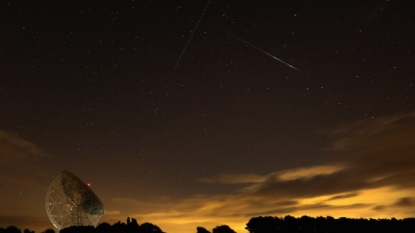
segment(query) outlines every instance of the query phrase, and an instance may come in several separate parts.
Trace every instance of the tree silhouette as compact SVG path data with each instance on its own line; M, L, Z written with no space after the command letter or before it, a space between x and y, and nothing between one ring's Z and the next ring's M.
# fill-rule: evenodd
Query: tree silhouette
M49 228L45 230L41 233L55 233L55 230L51 228Z
M26 229L22 232L25 233L35 233L35 231L31 231L28 229Z
M129 221L128 222L129 218L128 217L127 222L128 232L131 233L138 233L140 230L139 224L138 224L137 220L133 218Z
M206 228L198 226L197 229L197 233L210 233Z
M222 226L217 226L213 229L213 233L236 233L235 231L228 226L226 225L220 225Z
M131 223L132 226L134 227L138 227L139 225L136 219L132 218Z
M94 233L95 229L93 226L69 226L71 227L64 228L60 230L60 233ZM51 233L53 232L48 232ZM46 231L45 233L47 233Z
M330 216L313 218L308 216L303 216L300 218L296 218L288 215L282 218L273 217L278 224L276 224L278 230L269 228L267 229L264 227L270 224L272 217L255 217L248 222L246 229L251 233L320 233L365 233L369 232L384 233L406 233L415 232L415 218L409 218L401 220L398 220L394 218L390 219L362 219L364 218L355 219L343 217L336 219Z
M246 225L248 226L244 229L246 229L251 233L265 233L276 232L280 229L282 220L276 217L266 216L267 217L258 216L260 217L255 217L250 219L248 223Z
M164 233L159 227L151 223L146 222L144 223L139 226L140 232L141 233Z
M356 219L343 217L336 219L330 216L313 218L305 215L299 218L288 215L284 217L278 217L266 216L252 217L246 224L246 229L251 233L366 233L370 232L379 233L415 233L415 218L395 219L397 218L385 219L366 219L362 218ZM72 226L61 230L60 233L165 233L157 226L148 222L139 225L136 219L132 218L127 218L127 224L119 221L111 225L105 222L101 223L95 228L91 226ZM237 233L227 225L221 225L214 228L212 233ZM0 228L0 233L21 233L20 229L15 226L8 226L6 229ZM196 227L198 233L211 233L203 227ZM49 228L41 233L55 233L55 230ZM26 228L23 233L35 233Z
M4 233L21 233L21 230L19 229L15 226L11 225L12 226L8 226L4 231Z
M299 229L298 222L297 224L297 219L295 217L288 215L284 217L284 232L291 233L297 232Z
M122 222L118 221L119 222L114 223L111 228L111 233L128 233L128 228L126 224Z
M103 222L99 224L96 228L96 232L99 233L111 233L111 226L110 224L106 222Z
M299 220L299 228L300 228L302 233L313 233L315 228L314 223L315 225L315 220L312 218L308 216L302 216Z

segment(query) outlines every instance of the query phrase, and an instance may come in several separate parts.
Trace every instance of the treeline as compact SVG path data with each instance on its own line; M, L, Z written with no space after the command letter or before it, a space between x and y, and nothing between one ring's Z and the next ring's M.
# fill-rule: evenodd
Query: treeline
M415 218L395 219L381 219L347 218L343 217L336 219L332 217L315 217L304 216L297 218L289 215L284 217L261 216L251 218L246 225L245 229L250 233L370 233L415 233ZM140 225L134 218L127 218L126 223L119 221L111 225L105 222L101 223L95 227L89 226L73 226L60 230L59 233L165 233L157 225L147 222ZM23 232L15 226L10 226L4 229L0 227L0 233L36 233L26 228ZM213 233L236 233L233 229L226 225L221 225L211 229ZM202 226L198 226L195 233L212 233ZM47 229L41 233L57 233L52 229Z
M128 217L126 223L118 221L118 222L111 225L105 222L101 223L96 227L88 226L74 226L62 229L59 233L165 233L158 226L148 222L142 223L144 224L139 225L136 219Z
M415 232L415 218L407 218L399 220L394 218L390 219L381 219L347 218L343 217L336 219L332 217L314 217L304 216L297 218L288 215L283 218L270 216L262 217L263 216L251 218L247 224L245 229L251 233L404 233Z

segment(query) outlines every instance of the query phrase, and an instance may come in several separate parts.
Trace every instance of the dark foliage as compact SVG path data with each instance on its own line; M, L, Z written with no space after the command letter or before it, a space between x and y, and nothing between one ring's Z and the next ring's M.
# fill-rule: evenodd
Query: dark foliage
M251 233L352 233L368 232L385 233L404 233L415 232L415 218L407 218L400 220L394 218L390 219L362 219L364 218L355 219L342 217L338 219L329 216L325 218L321 217L313 218L308 216L304 216L297 218L288 215L283 218L267 216L262 218L262 216L251 218L246 225L246 229Z
M140 233L164 233L159 227L150 223L146 222L147 223L144 223L139 227Z
M226 225L220 225L222 226L218 226L213 229L213 233L236 233L235 231L228 226Z
M22 232L25 233L36 233L34 231L30 231L29 229L26 229ZM45 231L46 233L46 230ZM54 232L53 231L53 233L54 233Z
M119 221L112 225L106 222L100 223L97 227L89 226L73 226L61 229L58 233L165 233L158 226L151 223L146 222L141 225L139 225L136 219L132 218L127 218L127 224ZM22 233L20 229L15 226L10 226L5 229L0 228L0 233ZM55 233L55 230L51 229L47 229L41 233ZM33 231L28 230L30 229L25 229L23 233L36 233Z
M41 233L55 233L55 230L51 228L49 228L45 230Z
M210 233L206 228L198 226L197 229L197 233Z
M72 227L64 228L59 232L62 233L94 233L95 229L93 226L70 226Z
M21 230L19 229L15 226L8 226L7 228L0 232L5 233L21 233Z
M330 216L312 218L314 217L304 216L298 218L288 215L284 217L260 216L251 218L246 225L245 229L251 233L366 233L370 232L383 233L415 233L415 218L395 219L366 219L362 218L356 219L342 217L337 219ZM112 225L106 222L100 223L97 227L87 226L74 226L62 229L59 233L165 233L156 225L147 222L140 225L134 218L128 218L126 223L118 221ZM212 233L237 233L227 225L222 225L213 228ZM0 233L21 233L23 232L15 226L10 226L6 228L0 228ZM210 233L205 227L197 226L197 233ZM54 229L47 229L41 233L55 233ZM23 233L36 233L26 228Z

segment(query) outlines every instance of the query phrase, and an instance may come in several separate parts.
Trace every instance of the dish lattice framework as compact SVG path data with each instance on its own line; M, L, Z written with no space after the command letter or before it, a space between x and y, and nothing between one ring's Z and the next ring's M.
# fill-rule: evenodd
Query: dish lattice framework
M97 196L93 193L91 189L77 177L69 171L63 171L60 175L53 180L47 191L45 202L47 214L50 220L55 227L60 230L63 228L73 226L96 226L99 220L104 213L105 209L102 203Z

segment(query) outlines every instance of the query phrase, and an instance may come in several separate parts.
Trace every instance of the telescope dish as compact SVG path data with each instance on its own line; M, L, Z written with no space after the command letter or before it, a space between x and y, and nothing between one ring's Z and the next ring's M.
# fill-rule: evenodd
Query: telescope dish
M53 180L48 189L45 200L46 211L49 218L53 225L59 230L66 227L75 226L96 226L100 218L105 212L104 205L90 188L76 176L72 173L66 170L64 170L60 175Z

